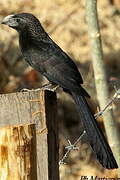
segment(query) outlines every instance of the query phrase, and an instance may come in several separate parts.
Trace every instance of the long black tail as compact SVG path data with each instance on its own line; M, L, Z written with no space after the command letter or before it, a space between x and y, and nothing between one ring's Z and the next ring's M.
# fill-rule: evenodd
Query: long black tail
M111 169L118 168L118 166L112 152L110 147L107 142L97 122L92 113L84 96L79 96L74 93L72 93L73 98L77 105L77 108L80 116L83 122L84 127L88 137L89 142L91 146L97 157L97 158L104 168Z

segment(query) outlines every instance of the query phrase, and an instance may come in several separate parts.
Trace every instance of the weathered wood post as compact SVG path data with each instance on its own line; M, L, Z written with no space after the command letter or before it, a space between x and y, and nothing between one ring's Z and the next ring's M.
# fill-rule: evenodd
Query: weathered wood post
M58 148L58 125L56 115L57 114L56 97L55 93L48 91L33 91L29 92L21 92L17 93L5 94L0 95L0 180L3 175L5 180L13 180L11 179L20 180L58 180L59 178Z
M9 180L30 179L37 179L37 172L36 153L36 138L35 125L33 124L26 124L28 125L11 126L0 128L0 179L3 180Z

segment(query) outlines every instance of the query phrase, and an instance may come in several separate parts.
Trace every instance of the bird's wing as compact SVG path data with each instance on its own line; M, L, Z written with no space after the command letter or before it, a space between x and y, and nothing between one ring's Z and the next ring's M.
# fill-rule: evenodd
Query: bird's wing
M38 71L40 71L43 75L47 77L48 80L54 83L58 84L65 89L68 89L72 91L76 91L76 92L80 91L80 84L84 83L83 82L82 78L75 63L72 60L61 48L51 41L47 41L43 40L41 41L36 41L36 45L35 43L30 50L29 48L29 52L26 53L26 59L31 60L28 63Z
M57 84L60 84L63 88L68 89L72 91L73 90L78 89L83 82L82 78L78 70L76 65L75 64L66 53L65 53L60 49L55 50L55 47L53 47L53 52L52 50L52 46L49 51L52 51L49 53L48 54L50 55L48 59L44 61L43 61L45 72L42 74L44 75L51 81ZM51 55L49 54L51 53Z

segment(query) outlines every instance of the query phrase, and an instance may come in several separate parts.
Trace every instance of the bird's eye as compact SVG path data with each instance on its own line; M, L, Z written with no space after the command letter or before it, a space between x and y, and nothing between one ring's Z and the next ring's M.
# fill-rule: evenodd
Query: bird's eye
M20 21L20 19L16 19L17 23L21 22Z

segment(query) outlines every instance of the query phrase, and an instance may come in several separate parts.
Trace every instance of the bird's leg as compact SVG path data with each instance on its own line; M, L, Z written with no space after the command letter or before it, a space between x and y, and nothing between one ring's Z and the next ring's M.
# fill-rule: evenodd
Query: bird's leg
M43 85L41 89L42 90L48 90L54 92L61 86L55 84L49 83L44 85Z
M53 84L49 82L49 83L42 85L41 89L43 90L47 90L50 89L50 88L52 85Z

